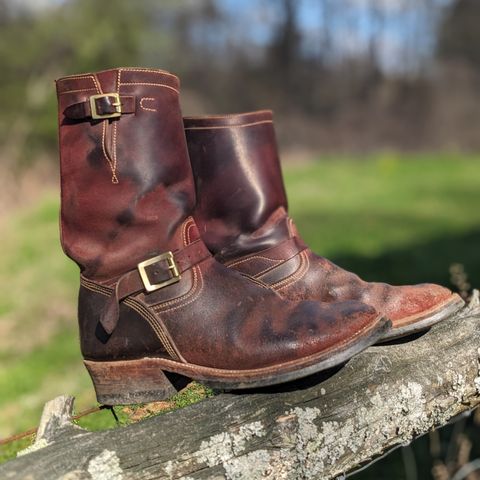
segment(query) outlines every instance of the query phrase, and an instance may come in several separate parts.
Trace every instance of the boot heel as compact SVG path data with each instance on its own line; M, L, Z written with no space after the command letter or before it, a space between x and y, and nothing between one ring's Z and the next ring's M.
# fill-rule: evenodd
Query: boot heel
M140 359L138 360L131 360L103 362L85 360L84 363L91 377L95 389L98 402L107 405L116 405L140 403L145 403L164 400L170 397L186 386L190 382L188 378L168 372L164 372L156 365L148 359Z

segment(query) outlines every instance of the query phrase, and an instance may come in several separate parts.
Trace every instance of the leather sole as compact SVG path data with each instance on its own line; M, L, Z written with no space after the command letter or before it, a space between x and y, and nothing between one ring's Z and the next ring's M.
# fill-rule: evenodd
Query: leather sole
M150 402L163 400L170 397L192 379L213 388L231 390L264 387L292 381L342 364L382 338L391 326L390 320L382 318L372 327L351 338L344 345L297 360L263 368L244 370L230 370L205 367L187 363L182 363L164 358L145 358L132 360L102 361L83 360L91 376L99 403L113 405Z
M436 307L425 314L406 321L404 320L401 324L397 326L394 320L391 330L385 333L381 340L383 342L394 340L417 333L425 331L435 324L440 322L452 316L461 310L466 305L459 295L453 293L452 297L441 305Z

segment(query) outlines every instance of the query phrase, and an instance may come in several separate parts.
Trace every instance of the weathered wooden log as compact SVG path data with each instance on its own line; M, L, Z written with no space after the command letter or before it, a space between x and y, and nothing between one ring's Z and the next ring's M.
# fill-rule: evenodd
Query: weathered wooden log
M253 393L222 394L187 408L149 419L127 427L92 433L71 429L60 429L58 436L46 447L15 459L0 467L0 479L62 479L66 480L177 479L333 479L359 468L398 445L406 444L416 437L445 424L456 415L471 409L480 403L480 306L478 296L457 316L434 327L427 333L413 341L372 347L350 361L342 368L295 383Z

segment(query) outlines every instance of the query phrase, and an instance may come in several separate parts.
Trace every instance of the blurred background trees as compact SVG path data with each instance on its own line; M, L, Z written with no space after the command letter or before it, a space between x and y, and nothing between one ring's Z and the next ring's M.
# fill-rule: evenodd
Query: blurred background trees
M276 112L283 144L290 146L301 145L305 148L362 152L383 149L410 150L473 150L479 147L480 102L478 84L480 73L480 3L476 0L244 0L136 0L0 0L0 100L0 140L10 162L20 166L35 161L39 152L52 150L56 144L55 105L53 79L63 75L118 66L138 65L164 68L180 75L183 85L183 106L186 114L227 112L272 107Z
M480 174L480 0L0 0L0 180L0 389L0 438L36 426L44 402L62 393L74 394L79 410L91 407L95 400L90 381L81 363L75 319L79 269L62 254L58 239L58 191L57 118L54 79L70 74L133 65L166 69L181 76L183 114L222 113L267 108L274 108L285 173L290 209L305 239L314 250L367 279L402 284L433 281L456 289L466 296L480 284L480 233L478 214ZM448 480L470 458L480 457L479 410L474 420L466 420L416 441L412 448L400 449L358 475L356 479L420 479ZM0 462L14 455L18 445L4 453L0 446ZM480 479L480 472L469 475L468 480ZM104 428L97 420L91 428Z

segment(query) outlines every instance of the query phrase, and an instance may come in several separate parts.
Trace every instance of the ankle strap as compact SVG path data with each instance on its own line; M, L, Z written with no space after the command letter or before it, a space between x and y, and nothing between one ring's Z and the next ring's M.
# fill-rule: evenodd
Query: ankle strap
M143 291L152 292L180 281L182 273L188 270L197 264L212 256L201 239L196 241L182 249L174 252L167 252L151 258L138 264L137 269L130 271L119 278L101 316L100 321L102 326L109 335L113 332L117 325L119 317L119 304L123 299Z
M251 259L255 259L259 255L261 255L268 258L281 260L283 262L292 258L304 250L308 248L301 238L294 236L296 237L291 237L282 241L278 244L272 247L250 253L244 256L233 259L222 263L229 267L234 267L239 264L243 264L247 262ZM220 261L222 261L219 255L215 257Z
M91 95L88 100L70 105L64 110L64 114L68 119L77 120L91 119L100 120L119 117L124 114L131 114L135 113L136 103L135 96L121 96L116 93L105 93L107 94Z

